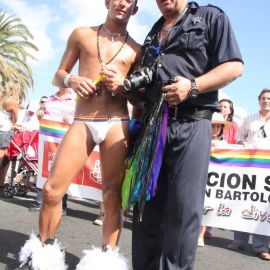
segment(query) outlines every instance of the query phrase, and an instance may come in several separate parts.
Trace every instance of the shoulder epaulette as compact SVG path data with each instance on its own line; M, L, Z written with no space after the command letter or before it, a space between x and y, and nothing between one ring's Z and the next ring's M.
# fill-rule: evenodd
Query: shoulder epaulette
M208 4L209 7L212 7L217 9L221 12L224 13L224 11L219 7L214 5Z

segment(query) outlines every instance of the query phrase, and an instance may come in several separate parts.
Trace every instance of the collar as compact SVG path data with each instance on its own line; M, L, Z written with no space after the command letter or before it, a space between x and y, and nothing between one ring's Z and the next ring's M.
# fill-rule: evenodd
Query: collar
M191 9L191 13L197 12L195 11L200 7L198 3L196 2L189 2L188 4L189 6L190 11Z
M163 16L162 15L154 25L150 33L148 34L151 36L152 36L157 32L155 31L159 31L159 28L160 30L165 20ZM199 5L197 2L189 2L188 5L188 11L186 12L189 12L193 14L195 13L200 6Z
M74 99L72 98L72 94L70 92L69 95L67 97L63 98L59 98L56 94L56 93L52 95L51 96L52 99L63 100L70 100Z

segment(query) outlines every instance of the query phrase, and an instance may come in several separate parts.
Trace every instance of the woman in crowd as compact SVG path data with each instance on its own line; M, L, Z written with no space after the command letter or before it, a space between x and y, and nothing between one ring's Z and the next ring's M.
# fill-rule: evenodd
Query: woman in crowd
M12 131L18 129L16 125L17 120L18 116L19 91L18 84L10 82L7 82L3 88L0 92L0 188L3 188L5 183L5 179L8 167L8 163L5 159L5 152L9 145L12 134Z
M223 136L229 144L236 144L236 135L238 131L238 127L237 123L233 120L234 111L234 107L233 102L229 99L221 99L219 102L219 108L221 112L221 113L226 121L231 122L231 126L229 128L224 131Z

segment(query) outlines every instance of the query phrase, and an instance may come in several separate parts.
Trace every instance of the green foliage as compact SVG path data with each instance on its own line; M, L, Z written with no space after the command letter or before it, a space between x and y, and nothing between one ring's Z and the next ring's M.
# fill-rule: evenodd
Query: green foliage
M3 84L4 82L11 81L17 82L20 86L20 97L26 97L28 88L33 88L33 81L31 68L27 62L28 58L36 60L31 52L39 49L30 41L34 38L29 30L25 25L21 23L21 20L13 15L8 15L0 9L0 83Z

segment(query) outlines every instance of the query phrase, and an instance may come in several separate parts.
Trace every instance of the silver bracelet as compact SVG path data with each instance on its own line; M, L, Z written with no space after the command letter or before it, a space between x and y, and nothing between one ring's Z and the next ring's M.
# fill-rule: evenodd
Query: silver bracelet
M72 74L66 74L64 77L63 82L64 86L68 88L70 87L69 82L70 77L71 79Z

